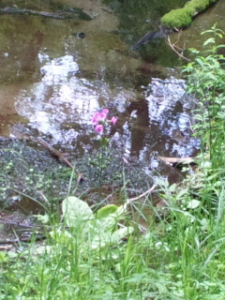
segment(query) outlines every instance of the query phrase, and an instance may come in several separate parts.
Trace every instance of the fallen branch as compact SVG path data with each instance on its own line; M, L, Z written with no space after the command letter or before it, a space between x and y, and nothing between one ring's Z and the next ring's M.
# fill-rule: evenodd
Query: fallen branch
M65 164L72 169L74 169L74 167L72 163L67 159L63 153L58 150L57 150L54 148L48 143L42 139L41 138L32 136L31 132L27 129L22 127L23 128L16 129L18 130L17 134L21 135L20 139L34 141L32 142L38 143L46 149L51 155L51 156L55 158L60 162ZM84 179L83 174L75 170L75 172L77 175L77 183L80 183L84 181Z
M140 195L139 196L128 199L125 201L130 203L132 202L140 199L145 196L150 194L155 188L157 186L155 183L152 187Z
M56 158L61 162L65 163L68 166L73 169L73 166L65 156L64 154L54 148L49 144L47 142L40 138L35 138L31 137L32 140L36 141L40 144L47 150L49 151L52 156Z
M71 162L67 159L63 153L59 151L52 147L52 146L42 139L38 138L32 138L31 136L31 139L35 140L42 145L45 149L49 151L52 156L56 158L61 162L65 164L71 168L72 169L74 169L74 167ZM77 171L75 171L77 175L77 182L80 183L84 181L84 179L83 174Z
M179 42L180 33L178 34L178 38L176 42L174 43L172 43L170 37L168 36L167 35L166 42L171 49L182 59L187 60L185 61L190 61L190 59L189 59L183 55L183 53L184 49L181 49L181 48L177 46L178 40Z
M192 164L196 165L197 164L194 157L182 157L184 158L170 157L158 156L159 159L165 163L171 165L175 167L178 165L183 164L190 164L188 165Z

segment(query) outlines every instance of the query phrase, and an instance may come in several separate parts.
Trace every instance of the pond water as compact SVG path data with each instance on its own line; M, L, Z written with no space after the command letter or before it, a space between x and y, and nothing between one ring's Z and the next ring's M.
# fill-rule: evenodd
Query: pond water
M51 11L55 8L74 7L80 8L92 18L88 21L77 18L63 20L25 15L1 15L0 43L0 135L17 135L15 128L17 124L22 124L31 130L34 135L42 137L55 147L71 153L76 157L81 157L99 147L90 120L93 113L102 108L108 108L111 116L118 116L118 122L109 134L112 147L123 147L128 156L133 156L144 162L152 168L159 168L158 155L169 156L190 156L195 154L199 147L199 142L190 137L191 131L190 127L192 106L190 99L185 98L185 83L174 81L171 76L179 78L182 63L176 55L167 45L164 40L156 40L136 51L132 51L132 45L149 30L156 30L161 16L170 9L181 6L185 1L170 1L170 5L162 1L139 1L137 5L134 1L121 1L79 0L55 1L50 1L26 2L26 8L37 9L44 11ZM225 23L224 8L225 2L221 0L202 15L198 16L191 26L179 35L179 45L186 49L190 47L201 47L203 39L199 32L209 29L216 21L219 28L223 28ZM178 34L173 34L170 38L174 41L178 39ZM2 1L1 7L7 6L10 1ZM166 79L165 83L153 78ZM22 5L24 1L19 1L18 6ZM163 171L163 165L159 171ZM152 82L151 87L147 86ZM176 99L173 103L174 95Z

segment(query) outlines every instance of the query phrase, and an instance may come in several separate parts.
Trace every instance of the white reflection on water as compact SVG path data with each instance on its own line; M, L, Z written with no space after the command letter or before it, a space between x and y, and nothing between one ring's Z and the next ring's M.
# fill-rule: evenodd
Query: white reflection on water
M79 67L72 55L66 55L62 57L50 60L46 54L39 54L39 58L40 62L45 62L45 65L41 68L42 80L31 87L27 90L21 91L16 103L16 108L19 114L27 118L30 126L39 130L39 132L53 136L55 144L59 141L66 142L71 138L75 138L77 134L72 128L66 135L61 130L60 126L65 122L70 123L89 124L90 115L99 108L99 92L96 88L94 83L88 81L88 80L76 77ZM103 88L106 88L105 84Z
M194 141L188 139L184 140L183 136L186 136L186 128L189 128L188 114L184 111L180 114L178 119L174 117L174 109L177 103L182 101L185 94L185 81L172 78L166 80L152 79L150 94L146 95L146 100L148 104L146 108L149 114L143 115L144 110L138 113L139 106L135 106L128 111L129 105L136 94L129 90L122 90L119 88L112 88L103 80L90 80L79 77L79 66L72 55L67 55L57 58L51 60L46 54L39 54L39 58L43 65L40 71L42 75L41 81L34 84L26 90L21 91L17 99L16 108L19 114L27 118L31 127L38 130L40 135L45 134L52 137L52 143L68 147L79 146L83 149L90 144L91 136L93 132L90 120L94 112L104 106L111 107L114 113L118 113L121 121L119 135L114 134L111 141L111 145L127 151L136 153L141 161L147 160L156 144L157 151L161 142L163 151L167 148L167 141L169 138L168 150L176 151L180 155L190 154L195 146ZM148 138L148 131L143 132L156 122L160 130L156 132L152 131ZM148 120L143 120L144 115ZM180 120L182 116L184 120ZM152 162L154 166L156 162Z

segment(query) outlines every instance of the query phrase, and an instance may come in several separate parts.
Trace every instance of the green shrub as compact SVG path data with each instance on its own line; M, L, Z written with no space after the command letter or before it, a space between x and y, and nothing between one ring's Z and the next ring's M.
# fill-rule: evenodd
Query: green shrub
M224 153L225 143L225 84L224 80L225 76L225 72L224 65L225 59L222 55L218 54L218 50L222 47L225 47L224 45L216 46L216 39L222 38L223 32L214 26L212 29L205 32L204 33L214 34L214 36L205 41L204 46L206 50L201 56L194 48L192 51L196 56L195 60L187 65L184 72L188 74L189 91L195 94L199 100L195 115L196 123L194 128L196 133L202 140L202 151L210 154L209 156L212 164L213 172L217 173L221 165L222 161L225 163L225 157Z

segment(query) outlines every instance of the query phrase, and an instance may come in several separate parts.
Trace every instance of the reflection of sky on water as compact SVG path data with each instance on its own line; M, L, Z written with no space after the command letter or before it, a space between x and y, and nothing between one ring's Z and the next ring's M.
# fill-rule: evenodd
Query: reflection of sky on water
M61 126L64 123L70 123L84 125L90 124L90 117L93 112L99 109L99 97L101 94L101 89L103 93L108 91L103 91L109 87L104 83L101 88L99 83L91 82L86 79L75 77L80 68L71 55L67 55L56 59L50 60L45 53L45 56L39 55L40 61L45 63L41 70L42 78L41 82L34 84L29 90L21 92L16 104L18 113L28 118L30 126L39 130L40 133L50 135L54 137L54 142L64 141L64 134L62 133ZM70 134L67 134L66 140L69 139Z
M194 150L199 148L199 141L195 138L191 137L192 114L191 112L194 107L194 103L192 97L187 95L186 90L186 84L184 80L178 79L172 77L165 80L163 80L156 78L152 78L152 82L149 86L150 90L146 94L146 99L148 103L148 108L150 123L150 125L157 125L159 133L159 140L163 138L163 145L166 152L169 152L168 156L177 156L184 157L193 155Z
M43 66L40 70L42 77L41 81L32 85L29 89L22 91L17 100L16 106L18 113L28 119L30 127L39 131L38 135L47 135L52 138L52 143L61 145L67 148L76 149L80 148L82 153L91 147L93 135L93 131L90 120L93 113L103 107L110 108L110 114L117 114L119 119L116 130L110 132L111 138L110 145L119 149L124 149L124 158L134 154L141 161L149 161L149 166L153 168L157 167L157 153L168 152L175 156L187 156L192 155L193 150L196 146L196 139L190 139L190 112L182 104L185 93L185 81L172 78L167 80L153 79L146 95L143 94L142 98L138 103L136 92L110 86L104 80L90 80L79 77L79 66L72 55L67 55L51 60L46 53L39 54L39 59Z

